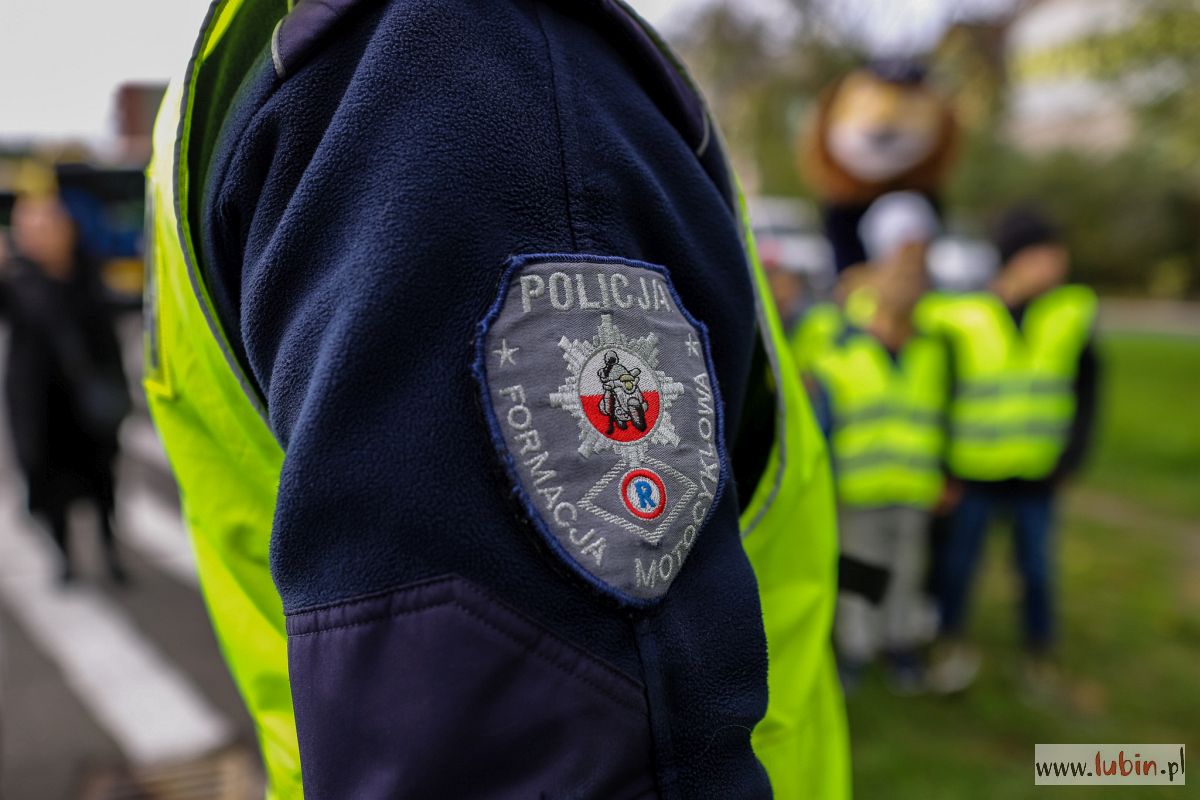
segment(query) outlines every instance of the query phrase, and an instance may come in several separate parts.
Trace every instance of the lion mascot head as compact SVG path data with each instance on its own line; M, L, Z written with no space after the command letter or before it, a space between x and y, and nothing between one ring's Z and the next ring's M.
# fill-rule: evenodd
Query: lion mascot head
M935 208L940 208L939 195L954 158L959 129L949 103L925 81L923 68L910 61L881 61L844 75L821 95L812 125L801 145L803 168L820 203L826 232L832 245L838 272L867 259L857 230L862 217L875 199L890 192L911 191L924 195Z

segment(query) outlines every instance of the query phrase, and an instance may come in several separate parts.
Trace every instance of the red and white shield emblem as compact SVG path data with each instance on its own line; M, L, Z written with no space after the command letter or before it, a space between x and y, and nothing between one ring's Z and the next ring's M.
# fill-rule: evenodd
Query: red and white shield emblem
M594 428L604 436L616 442L626 443L640 440L652 431L659 418L661 407L659 383L654 371L638 354L623 348L604 348L592 355L581 369L579 391L581 405L588 420Z

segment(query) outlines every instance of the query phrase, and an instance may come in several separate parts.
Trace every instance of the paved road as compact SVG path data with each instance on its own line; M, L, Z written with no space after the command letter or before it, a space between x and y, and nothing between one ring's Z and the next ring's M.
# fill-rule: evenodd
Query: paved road
M86 506L73 511L74 547L83 567L80 584L64 590L56 584L57 557L48 538L23 510L23 487L14 471L6 426L0 426L0 799L15 800L248 800L262 792L252 727L223 664L197 588L192 553L179 519L177 496L156 437L143 408L128 421L121 434L124 450L119 467L118 528L132 580L128 587L116 587L105 578L93 513ZM131 364L136 369L140 346L135 319L121 326Z
M1164 334L1191 336L1200 336L1200 303L1159 300L1104 298L1101 303L1100 318L1100 329L1113 332Z

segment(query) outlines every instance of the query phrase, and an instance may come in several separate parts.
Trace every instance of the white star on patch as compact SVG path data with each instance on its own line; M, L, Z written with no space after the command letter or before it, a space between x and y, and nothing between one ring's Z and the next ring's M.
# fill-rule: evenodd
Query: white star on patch
M698 357L700 356L699 341L690 332L685 343L687 347L689 355Z
M503 366L506 362L515 366L517 366L513 357L515 353L519 352L520 347L508 347L506 339L502 339L502 344L501 348L493 351L492 352L499 356L499 366Z

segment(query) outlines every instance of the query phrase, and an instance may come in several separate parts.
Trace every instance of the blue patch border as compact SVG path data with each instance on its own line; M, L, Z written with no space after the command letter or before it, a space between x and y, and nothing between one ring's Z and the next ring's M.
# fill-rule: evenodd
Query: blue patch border
M522 476L510 451L492 403L487 374L487 335L502 311L515 275L520 270L531 265L558 263L620 265L647 270L661 275L682 316L696 330L701 342L714 400L716 424L716 442L721 473L708 511L698 527L697 538L702 535L723 498L730 473L726 450L724 406L711 349L707 326L688 311L672 281L669 271L663 266L628 258L580 254L551 254L520 254L509 258L500 281L497 297L476 327L475 357L470 368L480 390L483 408L491 439L512 485L512 492L519 500L535 529L557 557L594 589L624 606L637 609L647 609L659 604L669 595L670 587L658 598L646 599L633 596L608 585L582 566L557 538L524 488Z

